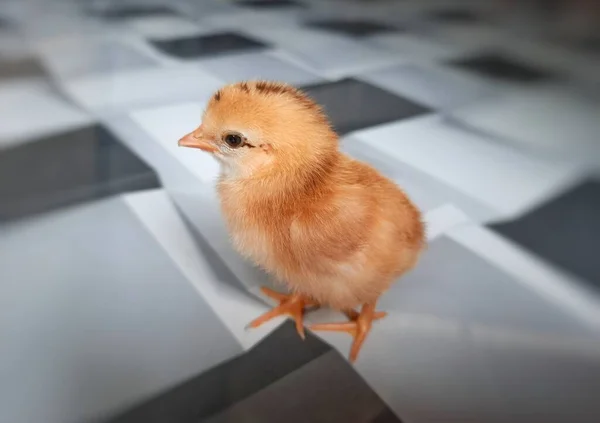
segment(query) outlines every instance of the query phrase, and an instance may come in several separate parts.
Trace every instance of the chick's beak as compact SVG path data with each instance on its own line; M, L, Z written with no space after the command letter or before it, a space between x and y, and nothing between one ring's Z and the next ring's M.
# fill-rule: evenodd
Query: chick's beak
M207 152L213 152L217 151L216 146L211 142L205 139L203 133L202 126L184 136L178 141L178 145L180 146L192 148L197 148Z

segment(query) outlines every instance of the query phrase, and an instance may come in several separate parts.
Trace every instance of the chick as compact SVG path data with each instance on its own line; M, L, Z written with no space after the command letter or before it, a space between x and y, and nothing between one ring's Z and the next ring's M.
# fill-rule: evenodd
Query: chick
M339 151L339 139L321 108L302 92L284 83L253 81L226 85L210 99L199 127L179 140L179 146L198 148L210 153L220 162L221 171L217 186L222 210L236 250L271 275L292 293L284 294L263 288L264 293L280 304L252 322L254 328L279 315L288 314L294 318L299 335L304 338L303 316L308 307L327 306L346 313L348 322L313 325L312 330L340 331L349 333L354 337L349 360L355 361L374 320L386 315L375 310L378 299L396 279L415 265L425 245L424 227L419 210L397 186L368 165L352 159ZM360 312L354 309L362 305Z

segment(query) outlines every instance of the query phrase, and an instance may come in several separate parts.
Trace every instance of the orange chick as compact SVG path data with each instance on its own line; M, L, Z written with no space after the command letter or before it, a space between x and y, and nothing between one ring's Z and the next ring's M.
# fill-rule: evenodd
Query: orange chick
M370 166L355 160L339 151L339 139L321 108L302 92L284 83L257 81L237 83L223 87L209 100L199 128L181 138L179 145L203 150L212 154L222 165L217 187L222 210L236 250L268 273L289 290L289 295L262 288L265 294L278 301L279 305L252 322L250 326L255 327L279 315L289 314L294 318L299 334L304 337L303 315L308 306L327 306L346 313L348 322L313 325L311 329L348 332L354 337L349 360L355 361L374 320L386 315L375 310L378 299L396 279L415 265L425 245L424 227L420 212L401 189Z

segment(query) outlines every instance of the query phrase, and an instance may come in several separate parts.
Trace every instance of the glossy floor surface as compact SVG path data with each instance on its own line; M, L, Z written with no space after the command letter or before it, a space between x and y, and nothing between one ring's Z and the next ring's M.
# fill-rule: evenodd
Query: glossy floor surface
M161 422L236 421L309 421L404 422L598 422L600 417L597 395L600 390L600 148L600 55L592 49L548 40L540 28L517 19L502 19L481 1L385 1L299 0L295 1L155 0L88 1L0 0L0 397L0 422L79 423L120 416L118 421L149 421L148 412ZM417 268L392 287L379 304L390 315L377 324L353 369L334 350L346 357L351 339L341 335L318 335L335 350L308 343L293 348L307 349L296 364L281 364L277 374L267 370L288 347L282 319L250 332L245 325L269 306L257 289L270 281L232 251L213 189L219 166L203 153L177 148L177 140L198 125L205 102L224 83L255 78L285 81L302 87L327 110L348 154L371 164L402 186L424 212L431 244ZM224 396L234 395L226 388L252 379L231 372L262 372L270 384L255 385L250 395L214 400L231 408L215 409L205 381L218 380ZM310 393L312 384L330 385L331 408ZM308 317L311 323L342 317L321 309ZM234 366L254 350L257 365ZM341 405L354 401L351 419ZM296 401L305 401L307 414L301 415ZM170 415L152 414L156 406ZM290 409L297 420L283 418Z

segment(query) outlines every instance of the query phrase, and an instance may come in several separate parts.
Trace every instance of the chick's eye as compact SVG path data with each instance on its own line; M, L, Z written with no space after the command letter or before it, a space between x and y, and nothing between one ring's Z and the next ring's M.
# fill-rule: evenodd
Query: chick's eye
M234 147L238 147L242 145L242 137L236 134L229 134L224 137L225 141L229 146Z

